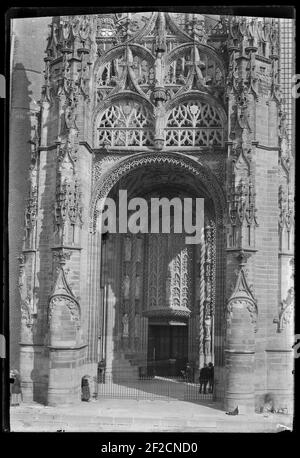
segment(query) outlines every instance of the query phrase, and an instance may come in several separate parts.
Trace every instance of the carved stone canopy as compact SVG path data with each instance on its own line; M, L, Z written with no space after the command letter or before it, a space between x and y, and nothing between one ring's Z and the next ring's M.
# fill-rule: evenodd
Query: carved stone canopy
M217 224L223 224L223 214L225 207L225 198L224 193L214 173L206 166L198 161L179 153L157 153L154 155L151 153L140 153L132 157L119 161L104 174L100 178L97 182L94 189L90 208L91 212L92 226L93 232L96 228L97 215L99 211L97 207L98 202L105 198L120 179L128 175L131 171L153 165L169 167L176 171L182 171L197 179L199 184L201 183L212 200L217 218Z
M154 309L148 310L144 312L144 316L156 318L159 316L162 317L172 320L176 319L185 320L189 317L191 312L189 309L185 308L180 308L168 307L170 308L165 307L167 308L158 309Z
M233 291L230 297L227 302L227 314L230 319L234 306L238 305L241 307L246 307L249 312L251 321L254 327L254 332L258 331L257 330L257 318L258 314L257 301L249 284L246 275L244 267L245 263L245 258L248 254L241 251L238 256L240 261L240 268L237 277L236 283Z

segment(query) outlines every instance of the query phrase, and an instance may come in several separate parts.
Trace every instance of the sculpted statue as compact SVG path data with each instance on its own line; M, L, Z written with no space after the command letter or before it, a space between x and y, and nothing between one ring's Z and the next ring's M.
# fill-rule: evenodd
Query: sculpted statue
M205 355L210 354L211 340L211 317L212 316L208 315L205 317L204 324L204 353L207 354Z
M135 294L135 298L139 298L140 297L141 287L141 276L136 276L136 283Z
M128 275L127 275L124 277L123 286L124 297L127 299L129 298L130 288L130 279Z
M163 54L162 52L158 51L156 57L154 65L155 79L155 85L161 87L164 85L165 68L165 64Z
M157 105L154 109L155 127L155 139L164 139L165 116L166 112L165 113L165 108L162 101L158 99Z
M129 314L125 313L122 318L122 333L123 337L128 337L129 335L129 328L128 315Z
M72 129L77 129L76 122L76 118L77 116L75 112L75 108L73 104L69 104L65 109L64 115L65 125L65 126L67 130Z

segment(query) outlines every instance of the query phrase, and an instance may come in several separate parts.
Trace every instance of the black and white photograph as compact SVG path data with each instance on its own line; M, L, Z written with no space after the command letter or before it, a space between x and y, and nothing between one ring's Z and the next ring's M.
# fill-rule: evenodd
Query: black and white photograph
M11 432L276 433L293 430L295 345L300 339L294 324L294 202L295 180L295 101L299 97L295 61L295 21L292 7L288 18L271 14L241 15L219 7L193 8L110 8L81 8L83 14L48 14L10 18L9 46L10 50L8 169L9 410ZM167 452L187 452L180 441L172 441ZM118 445L107 441L103 453L119 453Z

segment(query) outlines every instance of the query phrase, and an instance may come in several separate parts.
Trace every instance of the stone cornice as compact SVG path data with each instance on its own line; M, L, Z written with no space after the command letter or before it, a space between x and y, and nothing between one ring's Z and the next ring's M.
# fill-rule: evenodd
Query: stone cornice
M87 347L88 346L87 344L83 344L83 345L69 347L59 346L52 346L48 345L47 348L51 351L68 350L66 351L75 350L79 350Z

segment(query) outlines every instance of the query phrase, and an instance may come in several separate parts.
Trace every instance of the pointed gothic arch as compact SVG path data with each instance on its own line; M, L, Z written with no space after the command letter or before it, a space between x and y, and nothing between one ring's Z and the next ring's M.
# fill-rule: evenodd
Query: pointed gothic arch
M217 179L209 168L204 164L180 153L175 152L169 153L158 153L154 155L151 153L139 153L132 157L124 159L119 161L106 172L95 184L92 194L90 209L90 218L92 232L95 230L95 219L97 216L97 201L106 197L112 188L122 176L137 168L151 164L168 164L172 167L185 170L198 177L206 187L214 203L218 225L222 226L224 223L223 219L226 206L226 202L224 193Z
M202 358L207 358L210 352L217 366L222 364L223 352L223 345L214 345L214 335L219 335L223 332L222 327L224 299L224 286L222 280L225 274L224 230L225 198L223 191L214 175L208 167L181 153L142 153L120 160L98 179L93 189L90 210L90 253L94 254L91 258L90 269L91 286L90 293L91 300L96 293L99 273L102 248L101 235L97 228L97 219L101 209L98 204L99 200L103 203L113 188L126 177L130 178L131 172L137 172L141 169L154 168L161 171L186 174L186 177L190 176L205 189L205 194L213 211L211 220L205 219L205 236L214 247L213 251L209 252L202 249L197 256L201 254L201 267L198 274L202 276L200 289L202 291L198 300L203 304L207 296L205 304L200 308L201 312L195 322L195 316L191 323L190 345L195 359L197 343L192 339L198 339L202 349ZM94 323L98 320L97 316L99 312L91 302L89 329L89 335L93 336ZM97 359L97 350L95 343L91 341L88 346L88 360L92 363ZM208 308L210 308L212 316L211 326L215 329L210 335L207 330L208 320L204 327L204 321ZM208 266L210 262L214 267L208 275ZM210 340L213 349L207 348ZM202 330L197 336L198 325ZM210 274L210 282L204 278ZM145 338L147 338L147 333L144 328ZM204 262L208 263L204 270ZM202 328L199 323L203 323Z

